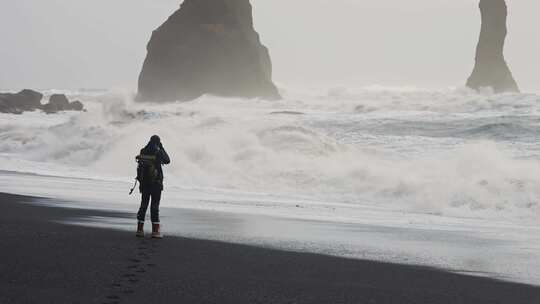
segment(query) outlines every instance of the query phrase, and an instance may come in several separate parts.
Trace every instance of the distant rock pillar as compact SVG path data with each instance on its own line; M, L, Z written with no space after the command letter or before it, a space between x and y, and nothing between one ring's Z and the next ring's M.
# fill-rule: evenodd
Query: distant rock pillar
M509 92L519 92L518 86L504 58L504 46L507 33L507 27L506 23L507 17L507 6L504 0L480 0L480 8L482 20L481 31L476 53L476 61L474 69L467 82L467 86L473 89L477 89L491 87L495 93Z

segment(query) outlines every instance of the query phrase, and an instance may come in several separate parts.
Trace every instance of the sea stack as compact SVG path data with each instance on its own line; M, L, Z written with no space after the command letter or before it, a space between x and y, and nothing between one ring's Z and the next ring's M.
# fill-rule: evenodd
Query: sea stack
M268 49L261 44L259 37L253 26L252 7L249 0L185 0L179 9L162 25L154 31L147 47L147 55L139 79L137 100L155 102L178 101L189 101L206 94L228 97L275 99L280 98L278 91L272 80L272 66Z
M495 93L510 92L519 92L518 86L504 58L504 46L507 33L507 27L506 23L507 17L507 6L504 0L480 0L480 7L482 22L480 37L476 53L476 61L474 69L470 77L467 82L467 86L477 90L483 88L491 87Z

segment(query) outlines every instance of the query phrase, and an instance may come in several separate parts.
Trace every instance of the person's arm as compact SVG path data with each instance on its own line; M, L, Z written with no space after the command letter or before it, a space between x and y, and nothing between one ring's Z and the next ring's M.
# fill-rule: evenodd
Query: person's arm
M163 146L160 142L160 156L162 164L170 164L170 158L169 156L163 147Z

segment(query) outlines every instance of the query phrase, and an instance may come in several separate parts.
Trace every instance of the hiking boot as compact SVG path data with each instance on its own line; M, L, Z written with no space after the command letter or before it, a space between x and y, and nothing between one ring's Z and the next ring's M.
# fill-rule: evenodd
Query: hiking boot
M140 237L143 238L144 236L144 222L138 222L137 230L136 235L136 237Z
M158 223L153 223L152 226L152 238L156 238L160 239L163 238L163 234L162 236L160 229L160 224Z

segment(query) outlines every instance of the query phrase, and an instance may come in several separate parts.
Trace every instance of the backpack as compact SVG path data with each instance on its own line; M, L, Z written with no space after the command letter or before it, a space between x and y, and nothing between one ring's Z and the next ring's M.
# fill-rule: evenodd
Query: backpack
M157 162L157 157L154 155L146 155L142 154L138 156L137 155L136 159L138 163L137 172L137 180L142 184L148 185L149 184L156 184L159 180L159 172Z

